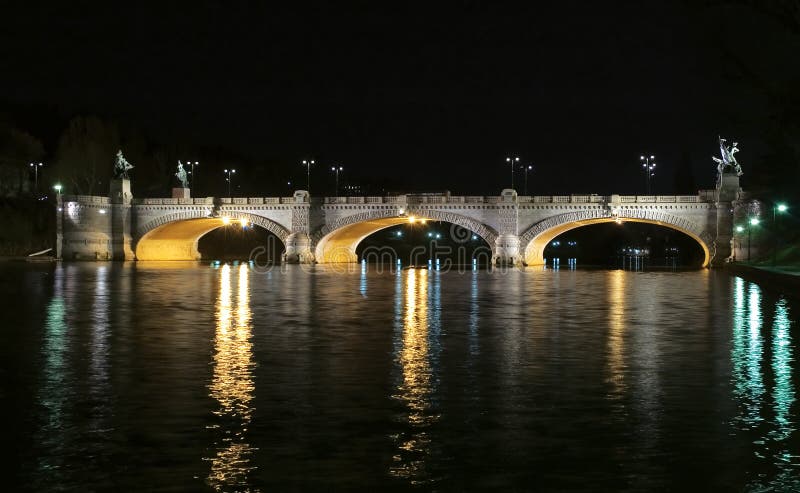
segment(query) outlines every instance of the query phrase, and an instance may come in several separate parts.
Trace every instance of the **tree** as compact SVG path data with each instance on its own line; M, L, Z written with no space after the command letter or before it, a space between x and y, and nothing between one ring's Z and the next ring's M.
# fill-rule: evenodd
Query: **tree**
M44 155L44 149L41 141L28 133L17 128L9 122L0 121L0 196L18 195L30 189L30 174L29 163L40 161Z
M120 136L116 125L102 120L93 116L80 116L72 119L60 137L56 153L53 175L61 180L76 193L90 195L103 192L102 185L108 185L113 170L115 154L120 147Z

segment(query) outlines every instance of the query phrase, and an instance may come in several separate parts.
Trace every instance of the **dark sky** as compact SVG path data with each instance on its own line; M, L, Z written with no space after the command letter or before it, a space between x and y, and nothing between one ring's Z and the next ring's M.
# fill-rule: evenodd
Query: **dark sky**
M0 37L0 104L21 117L31 133L56 133L73 114L95 114L132 123L163 141L173 139L200 147L217 146L230 149L266 166L299 167L299 160L313 155L327 170L333 162L345 166L348 179L364 182L377 181L425 190L496 194L511 180L503 158L511 152L536 167L528 186L534 193L645 193L638 157L643 151L658 155L657 193L672 193L674 169L689 152L698 188L712 188L717 134L738 138L744 163L757 161L759 123L766 118L761 95L740 84L727 68L719 37L730 35L730 19L749 22L723 2L555 2L549 6L533 1L527 10L514 10L484 2L461 2L448 9L395 2L378 10L375 2L299 10L277 9L266 2L197 2L165 2L148 8L135 2L69 2L37 7L30 4L3 7L5 20ZM768 28L736 33L755 42Z

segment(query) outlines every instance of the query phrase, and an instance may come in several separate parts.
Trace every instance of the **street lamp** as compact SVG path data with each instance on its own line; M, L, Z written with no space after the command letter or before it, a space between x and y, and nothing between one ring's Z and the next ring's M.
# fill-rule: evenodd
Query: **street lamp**
M35 188L34 192L38 195L38 172L39 168L43 166L43 163L39 162L40 163L29 163L29 166L33 168L35 173Z
M53 187L57 194L58 195L60 195L62 190L62 186L61 184L57 184Z
M737 249L735 240L737 236L734 236L734 243L733 260L736 261L736 251ZM744 231L744 227L740 226L736 226L735 230L737 233L741 233ZM739 248L741 248L741 239L739 239Z
M643 170L646 175L646 194L649 195L651 194L651 180L654 175L654 170L656 166L655 159L654 155L646 156L641 154L640 159Z
M510 164L511 172L511 189L514 189L514 172L515 164L516 164L520 161L520 157L506 157L506 162Z
M752 226L757 226L760 222L758 218L750 218L748 222L748 229L747 227L748 235L748 253L747 260L749 263L751 256L751 247L750 249L751 241L751 232Z
M344 170L342 166L335 166L331 168L331 171L335 172L335 196L339 197L338 196L338 191L339 173Z
M772 262L773 268L776 263L776 259L777 249L779 244L778 239L778 235L776 217L776 213L783 213L788 210L788 205L781 203L774 203L773 206L772 229L773 237L773 249Z
M231 175L236 173L236 169L225 169L224 172L226 175L226 180L228 184L228 196L231 197Z
M528 195L527 189L528 173L528 172L532 170L533 166L532 165L528 165L526 166L522 166L521 169L523 169L524 173L524 191L523 195L526 196Z
M315 160L302 160L302 165L307 167L307 189L306 191L310 193L310 169L311 165L315 164Z
M194 171L194 167L199 165L199 162L195 161L193 162L188 160L187 164L190 165L190 169L189 173L191 176L190 189L190 193L193 192L193 187L195 179Z

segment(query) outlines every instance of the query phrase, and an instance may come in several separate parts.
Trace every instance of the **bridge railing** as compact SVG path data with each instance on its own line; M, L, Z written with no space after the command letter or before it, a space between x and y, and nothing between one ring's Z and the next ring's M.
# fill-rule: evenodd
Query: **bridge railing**
M84 203L105 204L109 204L110 202L109 198L104 196L75 195L63 195L61 199L65 202L77 202Z
M583 194L548 196L517 196L517 203L554 204L580 204L605 203L616 199L621 203L693 203L715 201L716 190L701 190L698 195L621 195L609 196L593 194ZM498 204L502 198L498 196L460 196L438 195L400 195L398 196L374 196L322 197L315 199L325 204L492 204ZM295 204L295 197L237 197L231 198L199 197L197 198L133 198L133 204L142 205L213 205L216 200L225 205ZM104 196L72 195L63 195L63 201L100 204L110 204L109 198Z

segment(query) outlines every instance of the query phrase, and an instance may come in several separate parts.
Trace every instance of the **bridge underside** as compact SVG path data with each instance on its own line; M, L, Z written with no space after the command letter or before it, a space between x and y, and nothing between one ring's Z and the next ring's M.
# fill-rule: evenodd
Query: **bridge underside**
M548 243L561 234L570 230L589 225L613 222L617 222L616 218L597 218L565 223L547 230L532 239L525 249L525 263L532 266L544 264L543 252ZM698 235L692 232L664 222L635 218L620 218L619 221L623 222L633 222L653 224L672 229L681 232L694 239L699 244L703 251L704 257L702 267L708 267L711 258L709 247Z
M358 257L356 253L356 248L361 241L368 236L383 229L402 224L408 224L410 219L403 217L389 217L360 222L337 229L320 239L315 250L315 255L317 263L331 263L358 262Z
M200 218L173 222L160 226L144 235L138 242L135 249L136 259L141 261L156 260L201 260L201 255L198 249L198 241L202 236L211 231L228 224L223 218Z

